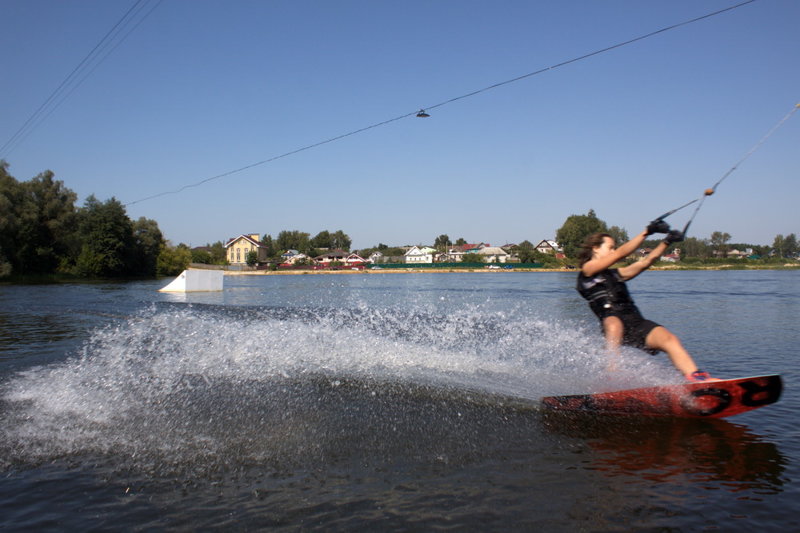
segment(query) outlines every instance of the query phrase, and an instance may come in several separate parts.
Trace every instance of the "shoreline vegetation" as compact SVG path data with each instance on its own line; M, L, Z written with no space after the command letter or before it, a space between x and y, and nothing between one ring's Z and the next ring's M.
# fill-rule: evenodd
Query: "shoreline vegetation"
M420 272L543 272L574 271L586 235L605 232L618 243L629 241L627 230L600 220L592 208L586 215L570 215L556 232L555 240L528 241L494 247L486 243L457 238L454 243L446 233L436 237L431 248L423 244L391 247L382 243L374 247L351 250L352 239L342 230L322 230L315 236L299 230L282 230L274 240L270 234L243 234L239 237L192 248L182 243L174 245L164 237L156 221L141 217L137 220L130 219L123 204L114 198L102 202L91 194L80 208L76 205L77 194L69 189L48 170L28 181L19 181L8 173L8 162L0 160L0 283L39 283L124 281L165 278L178 275L187 268L204 264L234 275ZM771 246L730 242L731 234L715 230L709 239L687 237L679 241L652 270L800 269L800 245L795 233L777 234ZM661 242L662 236L643 241L637 253L645 255ZM230 263L244 268L238 271L223 267ZM422 256L428 256L425 263L416 263ZM346 254L356 254L355 262Z

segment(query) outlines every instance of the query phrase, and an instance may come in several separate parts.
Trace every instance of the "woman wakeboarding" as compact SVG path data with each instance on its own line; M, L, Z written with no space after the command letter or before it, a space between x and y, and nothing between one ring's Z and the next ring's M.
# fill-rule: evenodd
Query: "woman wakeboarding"
M668 248L672 243L683 241L683 232L672 230L664 220L657 219L638 235L618 247L613 237L606 233L595 233L587 237L583 244L580 256L581 271L578 276L577 290L589 303L590 307L600 320L609 352L617 354L621 345L631 346L651 353L666 352L672 363L689 382L716 381L708 373L700 370L677 336L664 327L643 317L629 294L626 283L650 267ZM637 250L652 233L666 233L666 238L643 258L629 265L617 268L610 268Z

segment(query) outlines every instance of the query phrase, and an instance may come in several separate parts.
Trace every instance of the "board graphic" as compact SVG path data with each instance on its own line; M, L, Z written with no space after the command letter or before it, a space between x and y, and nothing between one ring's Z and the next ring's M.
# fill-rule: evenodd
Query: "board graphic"
M555 411L650 416L695 417L723 418L739 414L774 403L779 400L782 390L782 381L780 375L767 375L753 377L640 388L593 394L543 397L542 402L544 407Z

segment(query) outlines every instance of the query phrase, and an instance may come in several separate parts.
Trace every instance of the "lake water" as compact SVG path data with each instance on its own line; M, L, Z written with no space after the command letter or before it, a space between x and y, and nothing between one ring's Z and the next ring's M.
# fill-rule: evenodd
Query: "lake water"
M597 322L574 289L574 273L375 274L226 277L223 293L158 294L168 280L122 283L0 286L0 530L255 530L420 530L661 531L800 531L800 447L798 377L800 271L719 271L715 272L649 272L629 284L642 313L678 333L701 367L719 378L781 373L786 387L779 403L726 420L648 419L633 417L553 418L538 407L541 396L606 390L680 380L665 358L626 349L621 369L607 373Z

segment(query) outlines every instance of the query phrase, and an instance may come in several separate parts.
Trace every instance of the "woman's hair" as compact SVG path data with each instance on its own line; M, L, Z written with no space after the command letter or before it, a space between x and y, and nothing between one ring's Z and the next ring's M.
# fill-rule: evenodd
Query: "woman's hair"
M605 238L608 237L613 239L613 237L607 233L598 232L590 235L583 242L579 255L580 265L582 266L592 258L594 248L603 244Z

